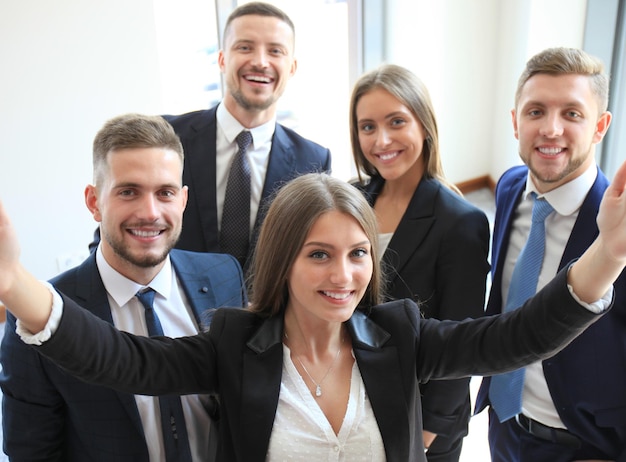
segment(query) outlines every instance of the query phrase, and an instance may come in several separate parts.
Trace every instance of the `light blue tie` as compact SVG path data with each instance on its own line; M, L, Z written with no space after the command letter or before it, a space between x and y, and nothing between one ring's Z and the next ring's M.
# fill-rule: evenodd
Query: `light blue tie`
M507 301L504 311L512 311L522 306L525 301L535 295L540 271L543 261L545 245L545 219L554 210L545 199L538 199L533 191L532 196L534 200L531 229L526 244L520 253L512 274ZM510 372L493 376L490 383L489 394L490 402L500 421L503 422L513 417L521 412L522 390L524 381L525 369L521 368Z

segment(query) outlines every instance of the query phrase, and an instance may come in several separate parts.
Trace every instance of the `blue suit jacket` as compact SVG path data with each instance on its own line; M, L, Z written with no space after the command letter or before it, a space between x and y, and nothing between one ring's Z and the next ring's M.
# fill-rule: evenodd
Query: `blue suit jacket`
M15 317L9 316L2 346L2 372L0 379L3 391L3 423L5 451L13 461L112 462L148 462L148 453L141 422L133 395L87 384L70 376L21 341L15 332ZM241 268L234 258L228 255L203 254L173 250L170 255L173 267L200 326L206 327L212 315L211 308L223 306L246 306L247 301ZM64 273L51 281L57 288L98 317L113 325L106 292L97 269L94 252L79 266Z
M543 369L552 398L561 419L570 431L615 459L626 458L626 274L622 274L615 284L615 302L612 311L554 357L543 361ZM504 173L498 183L496 191L496 212L492 252L492 274L493 282L487 308L488 315L502 312L502 270L509 242L510 230L519 199L524 189L528 170L525 166L517 166ZM560 268L581 255L598 235L596 217L602 196L609 183L603 173L598 170L598 176L582 205L560 263ZM486 377L483 381L477 400L476 408L479 413L488 403L488 391L490 379Z
M420 309L426 318L460 320L470 317L481 317L484 313L486 279L489 269L488 259L490 234L488 219L483 212L433 178L422 178L382 258L389 282L386 293L389 299L411 298L420 304ZM424 428L438 434L439 443L445 438L449 439L448 444L466 435L470 416L469 378L455 380L433 381L421 385ZM383 178L375 175L367 185L359 185L372 206L385 183Z
M185 152L183 183L189 186L189 197L183 220L184 225L176 248L202 252L219 252L219 234L217 224L216 181L216 136L217 131L216 108L193 112L177 116L163 116L173 127L180 138ZM288 181L302 174L321 171L331 171L331 159L330 150L302 137L295 132L276 123L261 200L252 236L250 249L252 250L258 236L258 232L273 194Z

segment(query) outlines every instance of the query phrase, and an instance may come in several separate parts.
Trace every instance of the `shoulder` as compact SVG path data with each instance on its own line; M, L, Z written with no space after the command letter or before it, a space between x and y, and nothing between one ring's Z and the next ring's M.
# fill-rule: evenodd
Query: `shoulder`
M410 299L399 299L380 304L372 307L367 310L361 311L366 317L377 325L393 334L397 331L410 331L412 334L418 330L422 318L422 314L419 307L416 302Z
M447 222L450 226L456 227L461 222L464 227L469 223L474 223L488 226L488 219L484 211L479 208L460 195L450 189L437 180L432 178L422 180L416 191L411 205L423 210L426 204L432 204L432 212L440 224L444 226Z
M215 124L215 116L216 108L212 108L207 110L202 110L176 115L161 115L174 129L179 136L183 137L206 129L210 126Z
M510 168L503 173L497 183L496 189L499 189L501 187L506 187L512 183L516 182L522 179L525 179L528 174L528 170L527 166L523 165L519 165Z
M240 271L240 266L236 259L231 255L227 254L204 252L198 252L176 249L170 250L170 258L175 266L183 265L199 272L210 270L210 274L219 274L219 272Z
M300 154L303 155L308 155L312 153L318 156L323 156L325 157L329 155L329 149L322 146L315 142L303 137L293 130L283 125L277 123L276 126L275 136L283 142L283 143L290 144L296 149L306 151Z

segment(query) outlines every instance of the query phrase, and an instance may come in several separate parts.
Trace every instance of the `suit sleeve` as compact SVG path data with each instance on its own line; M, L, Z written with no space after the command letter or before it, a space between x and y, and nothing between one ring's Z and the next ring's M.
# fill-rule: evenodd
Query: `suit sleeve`
M3 423L4 449L11 461L17 462L48 461L65 461L63 445L66 417L63 399L49 378L44 365L45 360L33 349L23 343L15 332L15 318L8 313L1 354L2 368L0 378L3 394Z
M432 315L438 319L461 320L467 318L476 318L483 315L486 289L486 279L489 268L488 260L489 242L489 225L485 214L477 209L461 215L448 227L448 231L441 241L436 263L436 293L440 295L437 312ZM465 430L469 416L469 377L455 380L432 381L422 386L422 392L424 429L440 435L453 436L450 434Z
M51 338L35 349L72 375L89 383L132 394L156 395L171 394L211 394L217 391L215 340L221 330L223 316L214 316L210 331L189 337L174 338L164 337L143 337L120 331L110 324L95 316L61 293L63 300L63 313L59 326Z

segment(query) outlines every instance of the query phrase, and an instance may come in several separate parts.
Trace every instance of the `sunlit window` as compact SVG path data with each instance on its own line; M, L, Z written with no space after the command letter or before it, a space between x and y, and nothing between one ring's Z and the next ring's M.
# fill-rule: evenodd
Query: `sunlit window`
M333 155L333 174L346 180L354 175L349 145L348 110L350 88L348 50L348 5L346 0L276 0L270 1L289 15L296 28L296 56L299 67L278 105L278 121L295 130L303 136L329 148ZM204 0L182 0L175 2L164 0L154 0L155 21L161 74L162 97L164 113L177 114L211 107L222 98L220 71L217 64L218 39L215 2Z

